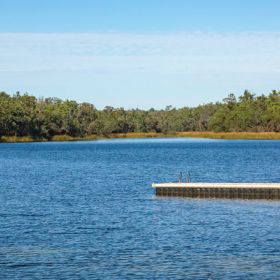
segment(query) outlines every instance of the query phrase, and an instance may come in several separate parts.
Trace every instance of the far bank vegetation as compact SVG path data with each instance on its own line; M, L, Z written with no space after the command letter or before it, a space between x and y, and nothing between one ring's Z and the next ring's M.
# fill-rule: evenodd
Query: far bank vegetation
M0 136L2 140L11 139L39 140L57 140L91 139L115 135L117 137L123 136L131 137L140 136L154 137L158 135L183 136L197 137L204 134L211 138L228 138L219 136L222 132L233 136L241 133L249 135L256 133L280 133L280 91L273 90L270 94L257 96L246 90L241 96L237 97L233 94L229 94L222 102L210 103L194 107L173 108L169 106L161 110L143 110L139 109L127 110L120 108L106 107L102 110L97 110L93 104L83 103L55 98L42 98L38 99L31 95L18 93L11 95L0 91ZM249 138L244 136L240 138Z

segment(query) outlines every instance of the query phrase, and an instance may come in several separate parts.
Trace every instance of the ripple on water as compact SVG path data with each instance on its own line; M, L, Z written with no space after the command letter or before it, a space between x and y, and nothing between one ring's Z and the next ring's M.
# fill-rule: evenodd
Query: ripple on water
M242 141L195 139L155 139L123 140L119 139L93 142L59 143L36 143L0 145L0 279L280 279L280 201L260 201L211 199L161 198L155 196L150 186L152 182L175 181L179 171L191 171L192 181L265 182L280 182L280 141Z

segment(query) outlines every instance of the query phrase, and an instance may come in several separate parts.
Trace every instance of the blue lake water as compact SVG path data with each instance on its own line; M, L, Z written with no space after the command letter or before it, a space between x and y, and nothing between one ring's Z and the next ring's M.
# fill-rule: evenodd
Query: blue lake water
M242 182L280 182L280 141L260 141L185 139L134 139L132 140L114 140L83 142L0 144L0 279L280 279L280 201L246 200L158 198L151 187L151 182L176 181L179 171L191 171L191 181Z

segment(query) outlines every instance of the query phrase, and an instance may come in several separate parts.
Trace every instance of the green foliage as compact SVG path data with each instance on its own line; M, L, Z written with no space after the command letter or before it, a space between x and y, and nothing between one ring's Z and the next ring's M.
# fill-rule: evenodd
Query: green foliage
M209 129L218 132L237 132L241 131L248 132L280 132L280 91L273 91L267 96L262 95L260 96L256 96L246 90L243 95L239 97L238 102L234 95L229 95L228 98L224 99L224 103L220 105L218 109L215 113L209 120Z
M11 96L4 92L0 92L0 137L31 137L34 139L51 139L54 137L83 137L94 134L101 134L105 135L115 133L144 132L166 133L173 132L193 131L240 132L280 132L280 92L275 90L266 96L265 95L257 96L246 90L243 95L238 98L232 93L225 98L222 103L211 103L192 108L186 107L178 109L168 106L163 110L150 109L145 111L140 109L126 110L122 108L105 107L103 110L97 110L92 104L86 103L79 103L69 100L63 101L57 98L53 98L37 99L33 96L17 93Z

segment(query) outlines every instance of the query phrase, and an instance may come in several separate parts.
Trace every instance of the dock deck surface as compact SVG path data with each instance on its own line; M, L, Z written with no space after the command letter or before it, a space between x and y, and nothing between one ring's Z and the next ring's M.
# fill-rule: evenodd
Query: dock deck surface
M246 188L250 188L254 189L258 188L265 189L267 188L272 189L280 189L280 183L213 183L198 182L192 183L180 183L171 182L169 183L153 183L152 186L154 188L206 188L236 188L241 189Z

